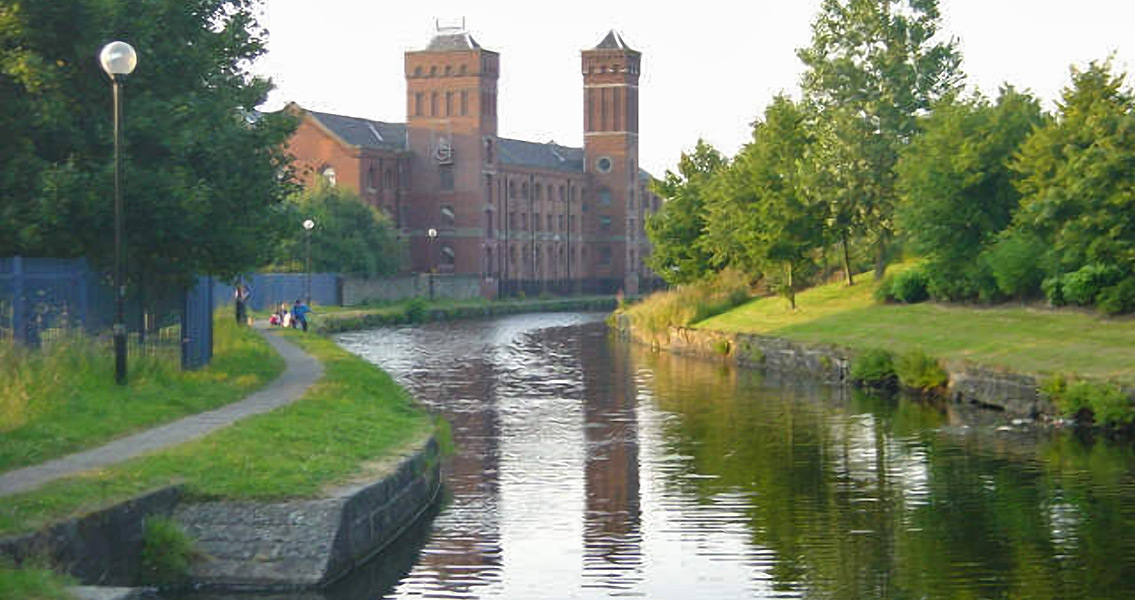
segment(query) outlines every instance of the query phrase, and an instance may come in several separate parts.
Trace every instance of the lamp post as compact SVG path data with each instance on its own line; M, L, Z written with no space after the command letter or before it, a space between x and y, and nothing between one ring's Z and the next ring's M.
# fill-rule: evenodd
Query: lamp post
M430 228L427 232L429 243L428 253L429 269L429 277L428 282L430 302L434 301L435 294L434 277L435 264L436 260L434 254L434 243L438 235L438 231L434 228Z
M114 239L114 290L116 301L116 310L113 331L115 358L115 382L120 385L126 384L127 367L126 344L126 333L124 321L125 281L122 241L123 231L123 206L121 188L120 148L121 142L121 78L133 72L137 64L137 56L133 47L123 41L114 41L103 47L99 55L100 64L111 80L113 100L114 170L114 220L115 224Z
M311 233L315 225L315 221L309 218L303 222L303 227L306 232L306 273L305 292L306 302L310 308L311 302Z

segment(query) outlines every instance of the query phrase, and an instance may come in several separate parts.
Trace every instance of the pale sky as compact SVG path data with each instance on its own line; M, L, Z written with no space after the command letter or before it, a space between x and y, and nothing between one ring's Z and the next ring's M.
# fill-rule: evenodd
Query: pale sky
M254 65L253 72L271 77L277 86L264 108L274 110L292 100L309 109L394 122L405 121L404 51L423 49L433 35L435 17L451 23L464 17L468 29L483 47L500 52L499 134L504 137L582 146L582 82L579 51L595 46L612 27L622 33L629 46L644 53L640 86L640 165L658 177L675 165L682 151L691 149L700 136L730 156L750 138L750 125L779 91L797 94L802 66L794 50L807 45L820 0L706 0L678 3L653 1L499 2L397 2L373 0L267 0L262 22L269 30L269 52ZM1069 67L1103 59L1115 52L1117 69L1127 71L1135 62L1135 3L1130 0L942 0L943 34L959 39L969 84L992 96L1005 81L1039 95L1049 109L1069 79Z

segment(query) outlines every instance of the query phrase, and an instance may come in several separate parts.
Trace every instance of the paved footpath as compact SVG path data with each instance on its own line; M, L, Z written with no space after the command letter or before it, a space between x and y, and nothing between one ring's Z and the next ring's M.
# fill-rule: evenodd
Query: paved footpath
M265 388L239 401L211 411L189 416L162 426L122 438L102 446L36 465L0 474L0 497L30 491L56 479L95 469L103 468L138 456L171 447L206 435L249 416L260 414L291 403L300 398L322 375L322 365L314 358L279 336L265 331L264 326L258 325L258 329L271 345L285 360L286 368L283 374Z

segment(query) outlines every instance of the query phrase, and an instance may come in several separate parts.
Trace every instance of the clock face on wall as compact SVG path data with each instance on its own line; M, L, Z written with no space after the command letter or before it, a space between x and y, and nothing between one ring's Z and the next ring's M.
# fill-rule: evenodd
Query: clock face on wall
M611 159L608 157L600 157L596 162L596 167L598 171L603 173L607 173L611 171L613 166Z

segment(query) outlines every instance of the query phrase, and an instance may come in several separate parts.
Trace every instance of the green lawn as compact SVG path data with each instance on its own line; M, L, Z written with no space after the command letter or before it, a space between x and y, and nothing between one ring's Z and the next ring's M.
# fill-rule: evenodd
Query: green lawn
M323 378L294 404L243 421L200 440L100 471L58 481L32 492L4 498L0 505L0 535L33 530L71 515L80 514L173 482L185 482L189 495L199 498L270 499L313 497L328 486L354 478L380 460L424 440L433 427L428 415L383 371L321 337L288 331L283 334L320 360L326 369Z
M42 568L25 568L17 569L0 560L0 600L74 600L67 588L72 582L69 578L59 575L48 569Z
M993 308L957 306L928 303L912 305L877 304L872 297L874 286L868 277L862 277L851 289L840 283L815 288L797 295L798 311L792 312L780 298L760 298L694 325L701 329L764 334L805 342L837 344L857 349L880 348L897 351L918 347L946 361L964 361L1031 374L1069 373L1093 379L1135 383L1135 320L1129 318L1111 319L1084 312L1007 305Z
M83 339L38 352L27 352L10 344L0 344L0 472L35 464L103 443L120 436L237 401L275 379L282 371L285 363L258 334L219 316L215 321L213 362L205 369L184 373L175 359L146 357L130 360L127 386L119 386L113 382L113 358L110 351Z

